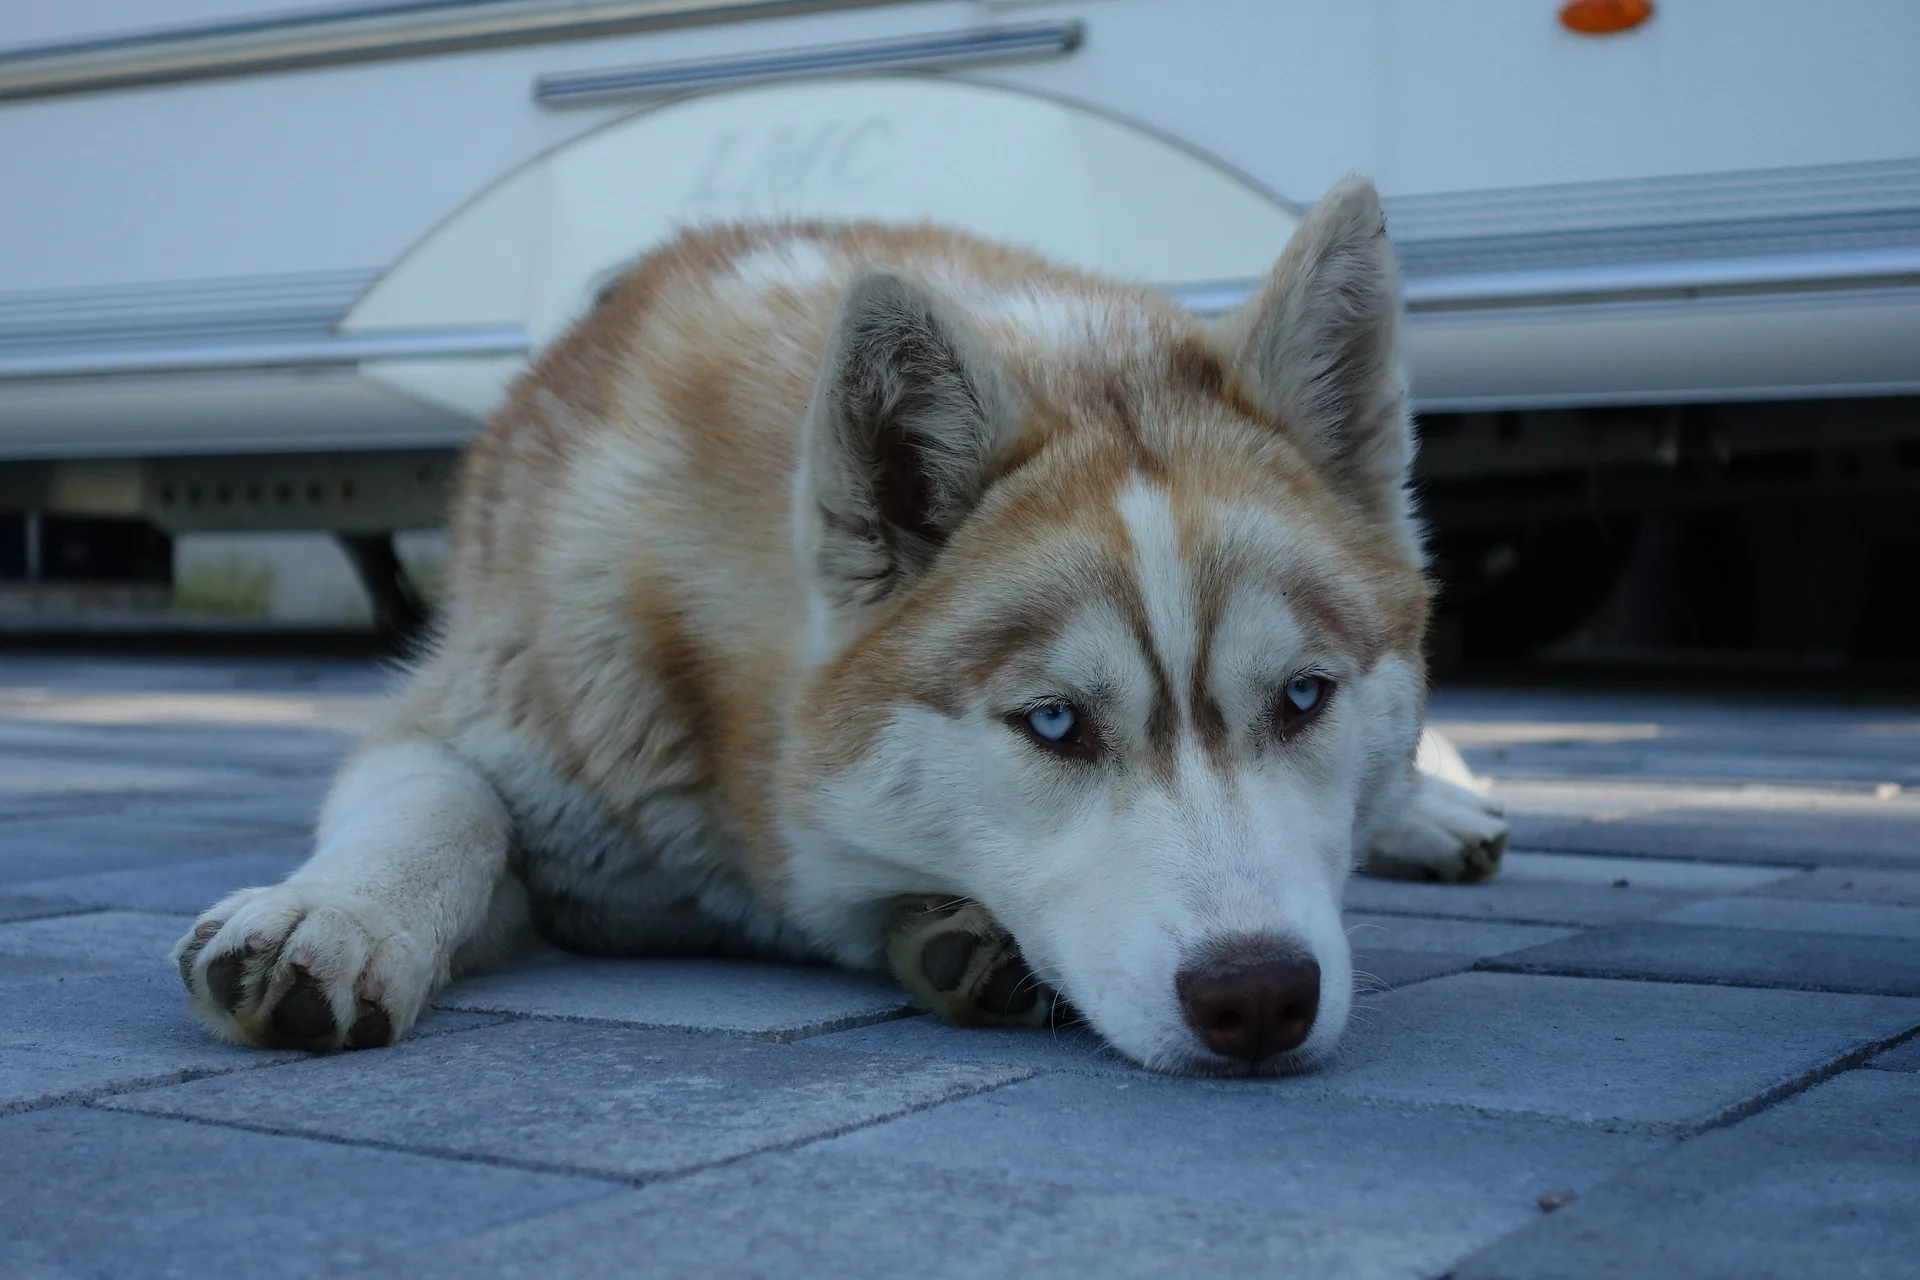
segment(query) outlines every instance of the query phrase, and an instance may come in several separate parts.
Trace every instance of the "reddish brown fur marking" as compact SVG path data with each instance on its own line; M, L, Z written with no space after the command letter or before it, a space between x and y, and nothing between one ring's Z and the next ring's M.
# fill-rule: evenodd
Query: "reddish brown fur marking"
M858 763L898 706L914 703L964 715L999 668L1054 639L1076 592L1111 598L1137 639L1155 683L1151 741L1170 760L1183 705L1152 639L1116 497L1136 477L1165 489L1185 530L1223 502L1270 507L1327 539L1352 577L1337 584L1282 582L1305 625L1370 660L1391 651L1416 662L1429 600L1411 547L1392 544L1250 398L1200 322L1164 298L938 228L801 223L692 230L642 260L520 380L468 454L454 516L447 628L405 713L444 736L509 731L597 797L617 820L630 824L647 796L646 765L666 761L705 792L714 825L731 837L714 845L771 902L780 898L786 856L776 814L805 781ZM860 263L954 275L987 287L1086 302L1097 323L1127 325L1125 340L1056 346L1004 319L976 317L979 343L999 365L1022 418L986 474L984 495L920 580L874 611L826 671L801 673L794 656L805 621L788 524L795 446L838 298ZM1229 733L1207 690L1211 640L1236 574L1277 568L1207 562L1203 532L1194 555L1201 658L1185 701L1209 751L1223 751ZM835 279L741 291L728 283L744 256L804 241L838 264ZM1053 587L984 622L977 603L1018 575L1052 573ZM555 563L619 574L621 598L611 605L588 600L580 575ZM583 527L583 494L605 505L606 527ZM603 458L631 465L632 480L608 471ZM1069 566L1035 567L1042 547Z

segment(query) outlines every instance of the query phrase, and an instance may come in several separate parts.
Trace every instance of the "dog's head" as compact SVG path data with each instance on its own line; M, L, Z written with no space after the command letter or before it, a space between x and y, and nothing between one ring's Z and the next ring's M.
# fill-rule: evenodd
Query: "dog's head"
M1429 599L1405 483L1412 447L1396 359L1397 285L1377 195L1357 180L1338 187L1304 222L1256 298L1211 326L1145 297L1116 299L1068 276L1028 289L874 270L845 297L809 416L795 498L797 542L814 597L811 672L784 767L793 825L792 910L850 959L866 955L843 909L868 903L867 933L891 894L941 892L978 899L1014 934L1028 962L1122 1052L1159 1069L1214 1072L1300 1068L1321 1058L1341 1033L1351 1002L1351 958L1340 916L1341 889L1361 843L1404 794L1423 701L1420 644Z

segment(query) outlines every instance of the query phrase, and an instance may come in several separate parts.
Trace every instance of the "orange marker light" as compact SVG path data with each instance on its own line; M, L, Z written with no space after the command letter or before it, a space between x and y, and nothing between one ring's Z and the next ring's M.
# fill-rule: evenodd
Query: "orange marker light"
M1653 15L1654 6L1651 0L1571 0L1560 9L1559 20L1563 26L1576 33L1586 35L1607 35L1627 31L1643 23Z

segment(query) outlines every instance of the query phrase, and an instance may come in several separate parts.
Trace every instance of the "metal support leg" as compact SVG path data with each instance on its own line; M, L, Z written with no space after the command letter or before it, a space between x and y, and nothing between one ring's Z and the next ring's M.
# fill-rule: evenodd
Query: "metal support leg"
M426 626L427 610L417 588L398 557L391 533L336 533L335 537L347 556L372 601L377 629L384 635L398 639L416 636Z
M44 558L42 516L38 510L25 512L23 519L24 535L24 577L30 583L36 584L44 577Z

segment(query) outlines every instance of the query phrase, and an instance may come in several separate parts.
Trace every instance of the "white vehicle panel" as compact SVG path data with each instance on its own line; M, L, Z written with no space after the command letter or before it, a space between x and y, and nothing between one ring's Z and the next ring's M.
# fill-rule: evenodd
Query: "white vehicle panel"
M1665 0L1643 27L1604 39L1571 35L1535 0L1432 4L1408 0L1120 0L759 5L753 18L230 74L216 66L173 81L9 96L10 77L139 61L146 33L216 20L257 19L256 44L286 25L282 0L81 0L0 14L0 157L14 198L0 205L0 457L100 456L458 443L525 357L577 311L598 280L685 219L767 213L940 218L1176 291L1202 310L1229 305L1277 253L1294 212L1347 172L1367 172L1383 187L1407 280L1413 389L1424 410L1915 392L1920 386L1920 7L1869 0ZM727 58L778 62L797 51L1047 22L1082 24L1072 52L903 76L789 81L692 95L541 104L542 79ZM406 21L456 23L508 9L534 18L639 10L638 0L443 5ZM319 373L365 384L361 398L309 394ZM112 47L28 48L111 36ZM218 32L179 47L224 49Z

